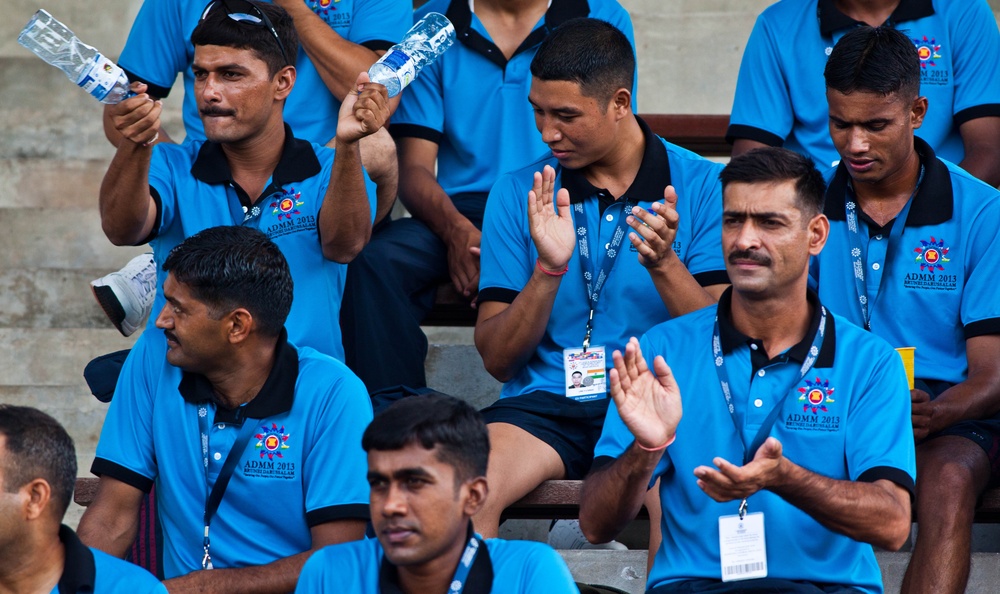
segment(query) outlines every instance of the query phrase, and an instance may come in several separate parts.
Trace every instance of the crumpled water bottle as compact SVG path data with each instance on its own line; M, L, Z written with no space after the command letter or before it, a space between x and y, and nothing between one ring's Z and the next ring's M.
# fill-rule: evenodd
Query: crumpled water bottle
M395 45L374 64L368 71L371 81L386 85L389 97L393 97L414 80L421 70L440 56L454 43L456 34L453 24L441 13L431 12L415 24L407 33L401 42Z
M117 103L130 96L128 77L120 67L92 47L81 42L72 31L44 10L38 10L24 28L18 37L18 42L48 63L61 69L68 78L102 103L111 104Z

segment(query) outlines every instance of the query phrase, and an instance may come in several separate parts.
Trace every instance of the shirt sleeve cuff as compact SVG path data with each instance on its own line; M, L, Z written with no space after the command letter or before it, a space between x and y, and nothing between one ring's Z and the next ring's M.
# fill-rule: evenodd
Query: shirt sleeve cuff
M888 480L898 485L908 491L912 500L915 496L915 485L911 476L904 471L897 468L885 466L876 466L865 471L858 477L857 482L874 482L877 480Z
M370 40L358 44L364 47L373 51L386 50L390 49L394 44L393 42L385 40Z
M166 87L154 84L150 82L140 75L124 68L123 69L128 78L129 82L141 82L147 85L147 94L157 99L162 99L167 97L170 92L170 87Z
M987 318L989 319L980 320L964 325L964 335L966 339L985 335L1000 334L1000 318Z
M716 285L731 284L727 273L724 269L719 271L710 271L693 274L694 279L698 282L700 286L705 287Z
M746 139L762 143L768 146L776 147L780 147L784 144L784 139L777 135L762 129L751 126L736 124L730 124L727 130L726 137L726 141L731 144L738 139Z
M987 117L996 117L1000 116L1000 104L984 104L967 108L959 111L953 117L953 122L956 127L967 122L978 118Z
M105 476L115 479L147 493L151 490L154 480L119 464L103 458L96 458L91 467L91 472L98 476Z
M368 504L344 504L320 508L306 513L307 524L311 528L321 524L333 521L349 519L353 519L368 520L370 515Z
M389 131L391 136L396 139L409 137L422 139L430 141L436 144L440 144L442 133L431 128L414 124L397 123L389 125Z
M485 302L492 301L511 304L519 294L519 291L503 288L489 287L480 290L478 295L477 304L481 304Z

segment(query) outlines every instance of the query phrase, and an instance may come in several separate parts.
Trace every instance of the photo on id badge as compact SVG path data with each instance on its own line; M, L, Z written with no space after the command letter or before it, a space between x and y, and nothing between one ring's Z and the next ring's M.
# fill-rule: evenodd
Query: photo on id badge
M585 351L581 348L564 350L564 370L566 385L566 396L579 401L599 399L607 397L606 367L605 350L603 346L593 346Z

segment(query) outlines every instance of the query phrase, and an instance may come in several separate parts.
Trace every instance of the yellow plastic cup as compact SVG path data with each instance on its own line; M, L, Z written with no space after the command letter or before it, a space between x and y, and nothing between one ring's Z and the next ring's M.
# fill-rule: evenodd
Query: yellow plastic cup
M901 347L895 349L899 354L904 365L909 389L914 390L914 359L915 347Z

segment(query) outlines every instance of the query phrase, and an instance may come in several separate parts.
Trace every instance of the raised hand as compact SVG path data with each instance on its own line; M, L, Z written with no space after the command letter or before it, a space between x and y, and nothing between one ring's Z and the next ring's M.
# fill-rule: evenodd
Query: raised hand
M629 234L629 239L638 252L638 259L641 265L648 268L654 268L667 258L674 256L673 243L677 232L679 221L679 216L676 209L677 195L673 186L667 186L664 192L664 203L654 202L652 206L653 213L637 206L633 208L632 213L626 220L634 231Z
M632 336L626 346L624 355L616 349L613 354L614 367L609 373L611 395L615 402L620 417L634 436L637 443L647 449L657 448L674 439L682 414L682 408L680 391L672 372L662 356L656 356L654 360L655 375L648 367L636 338Z
M137 94L111 107L111 118L115 128L126 140L135 144L148 147L155 143L159 136L160 116L162 109L162 103L158 100L154 101L146 92L148 88L146 84L139 82L133 82L129 89Z
M528 196L528 211L529 227L532 239L539 254L539 262L548 271L561 271L567 266L576 244L575 226L570 211L568 189L560 189L555 199L557 210L553 209L553 198L555 183L555 170L547 164L542 171L534 174L533 187Z
M338 143L352 143L372 134L385 125L389 118L388 95L385 87L381 84L370 82L367 72L361 72L358 76L355 86L356 92L348 93L343 102L339 111L336 135Z

